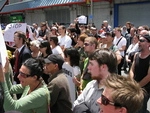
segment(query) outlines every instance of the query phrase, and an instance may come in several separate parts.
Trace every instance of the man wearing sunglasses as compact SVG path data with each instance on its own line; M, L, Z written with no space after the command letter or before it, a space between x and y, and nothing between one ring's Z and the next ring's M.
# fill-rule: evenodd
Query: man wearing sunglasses
M101 110L100 113L136 113L136 111L140 109L142 105L142 102L144 97L142 88L140 88L140 86L136 81L126 77L114 74L110 75L112 76L107 77L107 79L103 82L105 87L103 92L101 96L97 101L100 105Z
M140 113L146 113L147 111L147 103L150 97L150 36L148 33L145 35L141 35L139 39L139 50L141 51L135 54L133 63L131 67L131 69L129 73L131 78L132 78L137 81L140 85L142 87L146 90L146 95L144 95L144 100L142 108L137 112Z
M100 111L99 105L97 104L97 100L101 95L103 91L104 88L102 84L102 81L108 77L111 73L115 73L117 68L117 59L114 53L110 51L107 49L99 49L89 56L88 72L91 73L91 76L93 80L87 84L85 88L81 94L79 95L77 99L74 103L74 107L73 112L76 113L99 113Z

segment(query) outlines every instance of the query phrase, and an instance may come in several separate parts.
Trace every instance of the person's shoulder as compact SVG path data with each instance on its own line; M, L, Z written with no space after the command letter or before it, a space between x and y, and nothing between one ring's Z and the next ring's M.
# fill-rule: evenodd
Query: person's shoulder
M93 87L97 84L97 80L93 80L89 82L86 87Z

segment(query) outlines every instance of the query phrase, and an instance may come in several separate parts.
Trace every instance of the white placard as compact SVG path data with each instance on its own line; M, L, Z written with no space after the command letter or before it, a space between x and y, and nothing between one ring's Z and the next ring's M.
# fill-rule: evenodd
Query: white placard
M65 62L62 67L64 72L66 75L69 83L69 87L70 93L72 104L73 104L76 98L76 94L75 92L76 88L75 90L75 84L73 82L73 75L74 77L73 71L73 67L72 67L66 62Z
M1 24L0 26L0 56L1 54L0 58L1 56L1 62L0 60L1 64L2 62L3 68L6 62L6 60L7 54L6 47L3 34L2 33Z
M14 33L17 31L21 31L25 33L26 33L26 28L27 24L25 23L11 23L7 25L4 32L4 40L10 42L14 42Z
M78 17L78 20L79 24L87 24L88 19L87 16L82 15Z
M27 28L29 33L29 37L31 40L35 40L33 36L32 30L30 25L27 25Z

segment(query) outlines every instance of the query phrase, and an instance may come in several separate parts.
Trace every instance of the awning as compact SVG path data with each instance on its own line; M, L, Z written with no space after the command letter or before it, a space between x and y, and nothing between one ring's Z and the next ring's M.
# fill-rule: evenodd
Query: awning
M7 0L1 0L0 3L0 11L1 11L7 2Z
M5 6L0 13L1 14L3 14L15 12L22 12L26 10L38 9L43 8L44 8L52 6L58 6L67 5L76 4L80 4L85 2L85 0L28 0L30 1L26 1L12 4L6 5Z

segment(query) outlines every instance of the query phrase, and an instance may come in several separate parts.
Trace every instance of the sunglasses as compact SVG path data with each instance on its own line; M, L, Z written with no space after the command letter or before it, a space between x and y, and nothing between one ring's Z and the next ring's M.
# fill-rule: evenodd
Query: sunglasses
M19 75L20 75L24 78L26 78L30 76L29 74L26 74L20 71L19 70Z
M84 43L84 46L89 46L91 44L89 43Z
M139 39L139 42L147 42L147 40L141 39Z
M122 105L118 103L115 103L111 101L106 97L102 94L101 96L101 100L102 104L106 106L107 105L111 105L119 107L122 107Z

